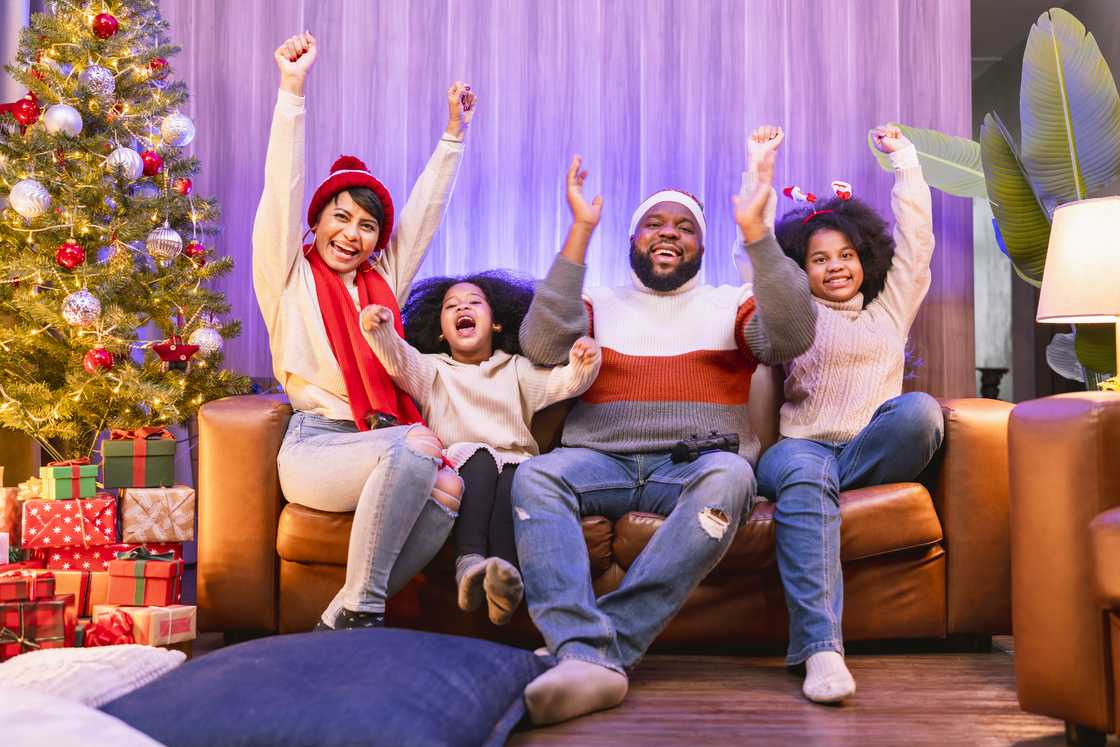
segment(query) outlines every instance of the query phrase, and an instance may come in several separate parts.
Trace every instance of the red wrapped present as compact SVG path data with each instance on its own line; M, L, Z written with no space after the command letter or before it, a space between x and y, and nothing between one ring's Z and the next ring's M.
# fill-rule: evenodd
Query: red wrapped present
M0 573L5 573L11 571L29 569L45 569L47 566L44 560L36 559L12 563L0 564Z
M135 643L154 646L162 646L196 639L196 629L197 607L193 605L178 605L135 607L120 607L110 604L94 606L92 619L95 625L108 621L122 611L131 619L132 624L129 632Z
M172 553L158 554L142 547L132 551L122 558L110 561L108 603L127 606L168 606L180 598L184 561L173 557Z
M28 651L49 648L61 648L67 644L68 627L71 635L74 627L68 623L67 606L74 601L67 596L57 596L49 599L0 603L0 662Z
M93 606L105 603L108 598L108 584L109 574L105 571L73 570L57 570L51 572L55 577L56 594L74 594L76 602L78 617L90 617Z
M147 547L151 552L159 554L171 553L174 558L182 558L182 543L148 543L144 545L128 543L115 543L87 548L71 547L37 550L35 557L44 562L47 568L58 570L81 570L108 571L109 562L121 554L126 554L138 548Z
M85 625L82 637L84 647L131 644L136 642L133 633L133 621L130 615L121 608L110 605L98 605L95 618Z
M60 500L28 500L23 505L22 517L23 529L23 547L29 549L76 546L85 547L110 544L117 541L116 521L116 499L104 492L94 499Z
M0 602L25 601L34 601L55 596L56 589L56 580L50 571L16 570L0 574Z

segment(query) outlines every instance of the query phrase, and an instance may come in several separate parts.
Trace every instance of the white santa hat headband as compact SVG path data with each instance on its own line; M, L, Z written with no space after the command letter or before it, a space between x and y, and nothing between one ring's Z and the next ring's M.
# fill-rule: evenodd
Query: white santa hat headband
M706 223L704 218L702 205L697 199L685 192L673 189L668 189L656 192L641 203L632 215L628 235L633 236L640 220L652 207L659 203L670 202L682 205L691 212L703 238L706 233Z

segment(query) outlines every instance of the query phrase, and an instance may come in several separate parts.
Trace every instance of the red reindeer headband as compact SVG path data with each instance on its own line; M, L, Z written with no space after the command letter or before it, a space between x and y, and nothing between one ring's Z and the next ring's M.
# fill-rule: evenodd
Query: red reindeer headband
M783 188L783 195L797 202L803 202L814 204L817 200L816 195L810 192L805 194L798 186L794 185ZM835 180L830 185L836 197L844 201L851 199L852 195L852 186L845 181ZM802 221L803 226L816 216L834 212L831 208L822 210L813 210Z

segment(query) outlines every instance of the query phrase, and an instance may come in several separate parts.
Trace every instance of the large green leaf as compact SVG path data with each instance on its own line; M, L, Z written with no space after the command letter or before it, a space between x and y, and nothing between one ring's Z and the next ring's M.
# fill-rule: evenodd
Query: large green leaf
M1050 232L1050 220L1036 196L1014 149L1010 136L998 115L991 113L986 116L981 128L980 147L989 200L1006 251L1020 277L1037 286L1041 284Z
M1052 212L1056 205L1097 195L1115 180L1120 169L1120 96L1110 70L1093 37L1073 15L1059 8L1054 8L1040 16L1030 32L1024 54L1020 95L1020 112L1022 139L1022 162L1047 212Z
M1084 366L1098 372L1116 372L1115 326L1111 324L1078 324L1076 328L1075 346L1078 358Z
M967 138L947 135L935 130L909 127L898 123L899 128L916 147L926 181L932 187L952 195L968 197L985 197L986 193L979 144ZM888 156L874 147L872 140L872 130L868 134L868 146L884 170L889 172L893 170Z

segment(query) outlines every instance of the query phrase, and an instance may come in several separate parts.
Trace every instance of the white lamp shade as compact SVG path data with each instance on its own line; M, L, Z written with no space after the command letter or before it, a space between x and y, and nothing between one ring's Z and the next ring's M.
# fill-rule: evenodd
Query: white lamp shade
M1120 195L1072 202L1060 206L1054 211L1040 298L1036 316L1038 322L1065 323L1110 323L1120 321Z

